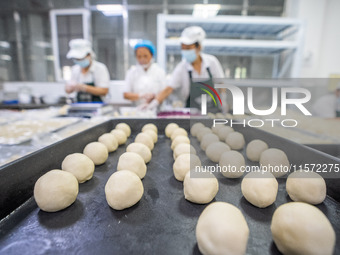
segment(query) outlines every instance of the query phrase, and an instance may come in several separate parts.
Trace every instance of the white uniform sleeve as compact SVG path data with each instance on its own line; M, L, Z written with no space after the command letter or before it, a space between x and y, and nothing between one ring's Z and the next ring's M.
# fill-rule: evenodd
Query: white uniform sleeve
M95 86L98 87L104 88L108 88L109 86L110 79L109 74L107 67L103 64L100 63L96 68L95 73Z
M177 65L172 74L170 80L170 84L167 84L174 89L176 89L182 86L183 80L183 65L181 65L182 62Z
M213 55L211 61L210 66L210 70L212 74L213 77L216 78L224 78L224 74L223 69L218 59L214 56Z
M70 81L79 83L80 82L79 80L79 76L80 70L79 66L75 65L71 67L71 77Z
M133 71L131 67L127 72L126 74L125 81L125 86L124 91L127 92L134 92L133 90L132 79Z

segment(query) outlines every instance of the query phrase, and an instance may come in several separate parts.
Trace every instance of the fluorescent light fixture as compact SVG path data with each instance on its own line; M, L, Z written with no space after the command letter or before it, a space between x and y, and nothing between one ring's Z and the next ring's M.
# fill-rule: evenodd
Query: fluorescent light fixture
M215 17L222 6L219 4L196 4L195 3L193 12L192 14L194 17L205 18Z
M124 11L124 9L123 5L117 4L106 4L102 5L96 5L96 9L99 11L100 11L106 16L118 16L123 15Z
M7 55L0 55L0 60L9 61L13 60L12 59L11 56Z
M10 46L9 42L5 41L0 41L0 47L6 48L10 48Z

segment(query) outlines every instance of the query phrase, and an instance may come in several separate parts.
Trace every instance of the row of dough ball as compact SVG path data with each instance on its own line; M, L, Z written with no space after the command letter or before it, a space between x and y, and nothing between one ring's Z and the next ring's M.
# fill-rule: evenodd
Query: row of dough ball
M286 254L304 254L327 255L333 254L336 241L335 231L326 216L317 208L304 202L291 202L279 206L274 212L271 223L271 231L274 242L281 253ZM196 227L196 238L198 247L202 254L226 254L241 255L246 254L247 246L249 235L249 228L244 216L238 208L231 204L224 202L214 202L207 206L200 215Z
M172 148L175 161L173 165L173 170L175 178L179 181L183 181L183 187L184 195L185 199L191 202L201 204L205 204L211 202L216 195L218 191L218 182L215 176L208 172L195 177L191 176L191 170L196 168L196 166L201 167L201 162L194 147L190 144L190 140L186 130L180 127L175 123L171 123L166 126L165 131L166 136L172 139L171 147Z
M117 171L110 176L105 186L105 193L107 202L111 208L118 210L122 210L130 207L139 202L143 195L144 189L141 179L145 177L147 170L146 164L151 160L152 155L151 151L153 150L154 146L158 139L158 128L153 124L150 123L143 126L141 133L137 134L134 143L129 144L126 149L126 152L122 154L119 158L117 166Z
M61 165L61 169L55 169L48 172L39 178L36 182L34 188L34 197L40 209L47 212L55 212L66 208L72 204L76 200L79 190L79 184L87 181L91 179L95 169L95 165L104 164L108 157L108 153L116 150L119 144L125 143L127 137L131 132L130 127L124 123L119 123L114 130L120 130L122 127L125 131L123 133L117 132L113 130L109 133L104 134L99 137L97 142L93 142L86 145L82 153L76 153L70 154L64 158Z

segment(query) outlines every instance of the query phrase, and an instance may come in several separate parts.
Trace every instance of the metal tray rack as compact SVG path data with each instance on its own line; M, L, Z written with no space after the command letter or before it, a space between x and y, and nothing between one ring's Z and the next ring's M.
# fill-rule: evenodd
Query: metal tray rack
M172 169L173 161L170 140L164 136L164 127L171 122L175 122L186 129L190 128L190 120L169 119L165 120L127 119L123 120L111 120L82 132L11 163L0 168L0 206L1 210L0 233L0 254L200 254L196 243L195 230L198 217L207 205L192 204L184 199L182 183L175 180ZM79 186L79 194L75 203L61 212L47 213L39 210L32 196L35 181L43 174L52 169L58 168L66 155L76 152L81 152L86 144L97 139L100 135L111 130L118 122L125 122L131 126L132 134L125 145L119 147L117 151L111 153L106 163L96 168L93 178ZM156 124L159 129L158 143L154 147L152 160L148 164L147 174L143 180L144 194L140 202L132 207L122 211L115 211L108 206L105 199L104 186L110 175L115 172L118 159L144 125L151 122ZM261 209L254 207L243 198L240 185L242 179L226 179L217 174L219 181L219 191L214 201L224 201L234 204L243 212L250 230L250 235L247 248L247 254L280 254L272 240L270 226L272 215L278 206L290 201L285 190L285 179L279 179L279 190L276 202L267 208ZM339 159L315 150L253 128L236 128L243 133L247 142L256 138L264 140L272 147L284 149L292 163L298 164L304 161L340 163ZM337 236L335 254L340 254L340 190L339 179L327 178L328 195L325 201L317 207L324 212L332 224ZM192 141L203 164L213 165L199 147L198 140L193 137Z

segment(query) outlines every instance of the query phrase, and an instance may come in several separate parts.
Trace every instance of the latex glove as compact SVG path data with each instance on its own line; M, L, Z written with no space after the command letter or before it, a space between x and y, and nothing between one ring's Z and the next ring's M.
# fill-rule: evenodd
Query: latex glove
M65 90L67 93L71 93L75 91L75 87L76 83L73 81L67 81L65 86Z
M83 84L78 84L74 85L74 91L80 92L78 91L85 92L86 92L86 89L87 85Z
M151 93L140 93L139 95L139 99L141 99L147 102L148 103L149 103L155 98L155 94Z
M157 99L154 99L147 105L146 110L156 110L159 105L159 103Z

